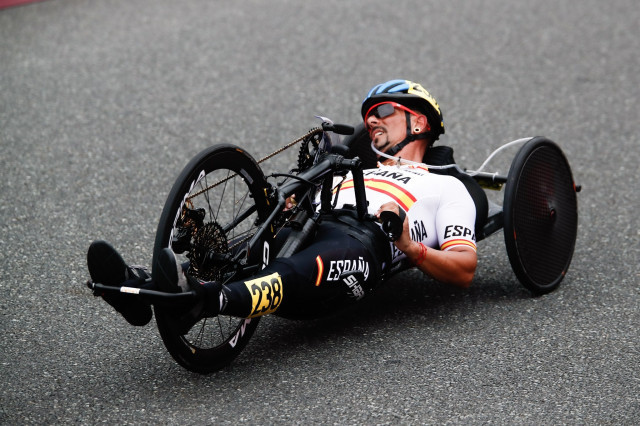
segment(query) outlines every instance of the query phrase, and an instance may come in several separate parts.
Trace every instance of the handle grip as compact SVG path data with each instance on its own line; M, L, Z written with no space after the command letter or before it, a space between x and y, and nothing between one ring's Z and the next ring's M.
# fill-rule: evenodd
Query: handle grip
M399 239L402 234L404 221L406 216L406 214L403 209L399 209L399 215L391 211L384 211L380 213L380 221L382 224L382 229L387 235L390 241L395 241Z
M353 126L342 124L336 124L325 122L321 125L324 131L331 131L337 134L344 135L351 135L355 132L355 128Z

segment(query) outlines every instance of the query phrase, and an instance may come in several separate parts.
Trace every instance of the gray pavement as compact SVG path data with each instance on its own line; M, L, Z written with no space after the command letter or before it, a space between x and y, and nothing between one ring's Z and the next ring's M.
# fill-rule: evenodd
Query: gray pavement
M446 1L222 1L112 0L96 2L52 0L0 11L0 336L0 424L233 424L245 422L271 424L636 424L640 417L639 200L640 10L634 0ZM476 168L493 149L518 137L544 135L561 144L584 191L579 194L580 226L574 261L559 290L535 299L514 279L500 234L480 243L478 271L471 290L452 290L411 270L388 283L378 295L339 317L305 322L266 317L248 347L228 369L203 377L179 368L164 349L154 324L134 329L82 286L87 277L84 255L93 238L110 239L131 262L149 263L155 230L165 198L178 172L195 153L215 142L235 142L260 158L314 127L316 113L347 123L358 122L360 101L371 85L397 76L422 82L439 99L448 131L441 141L454 147L459 164ZM266 167L285 168L297 154L289 152ZM513 151L493 163L506 174Z

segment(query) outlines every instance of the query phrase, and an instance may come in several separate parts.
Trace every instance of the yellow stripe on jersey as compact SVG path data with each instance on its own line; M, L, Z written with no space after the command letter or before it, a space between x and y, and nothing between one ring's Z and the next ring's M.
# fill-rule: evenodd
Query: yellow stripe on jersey
M408 211L412 205L416 202L416 199L409 191L397 184L383 180L372 178L364 180L366 188L387 195L403 208L403 210ZM341 187L341 190L353 188L353 179L345 181Z
M448 248L455 246L465 245L471 247L475 252L477 249L476 244L469 240L459 239L454 239L446 242L441 246L441 250L445 250Z

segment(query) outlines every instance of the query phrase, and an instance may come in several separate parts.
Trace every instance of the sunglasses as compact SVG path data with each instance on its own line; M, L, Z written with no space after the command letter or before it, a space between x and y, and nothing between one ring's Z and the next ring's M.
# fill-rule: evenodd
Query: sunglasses
M370 108L367 112L364 119L365 125L367 122L369 117L372 115L377 118L380 119L387 117L393 114L396 109L402 110L416 116L421 116L418 113L398 103L394 102L384 102L375 105Z

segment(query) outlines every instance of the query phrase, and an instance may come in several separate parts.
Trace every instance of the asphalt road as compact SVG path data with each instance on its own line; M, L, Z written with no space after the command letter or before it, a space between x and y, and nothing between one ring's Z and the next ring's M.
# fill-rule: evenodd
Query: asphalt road
M0 336L0 424L110 423L215 424L228 423L303 424L636 424L640 417L639 206L640 9L634 0L430 1L225 1L111 0L96 2L53 0L0 11ZM356 123L362 98L373 84L392 78L407 78L424 83L443 107L447 132L441 141L454 147L459 164L474 168L500 144L525 136L544 135L561 144L583 189L579 196L580 227L573 263L559 290L535 299L516 281L500 234L480 243L478 271L471 290L453 290L411 271L401 275L353 311L327 319L302 323L267 316L244 352L229 368L205 377L181 369L164 349L154 324L136 330L82 286L87 274L84 256L89 243L98 237L112 241L132 263L147 263L150 259L155 229L165 197L179 171L195 153L215 142L233 142L260 158L315 126L317 113L341 122ZM495 168L506 174L514 151L496 160ZM296 155L292 150L273 163L274 168L286 167Z

